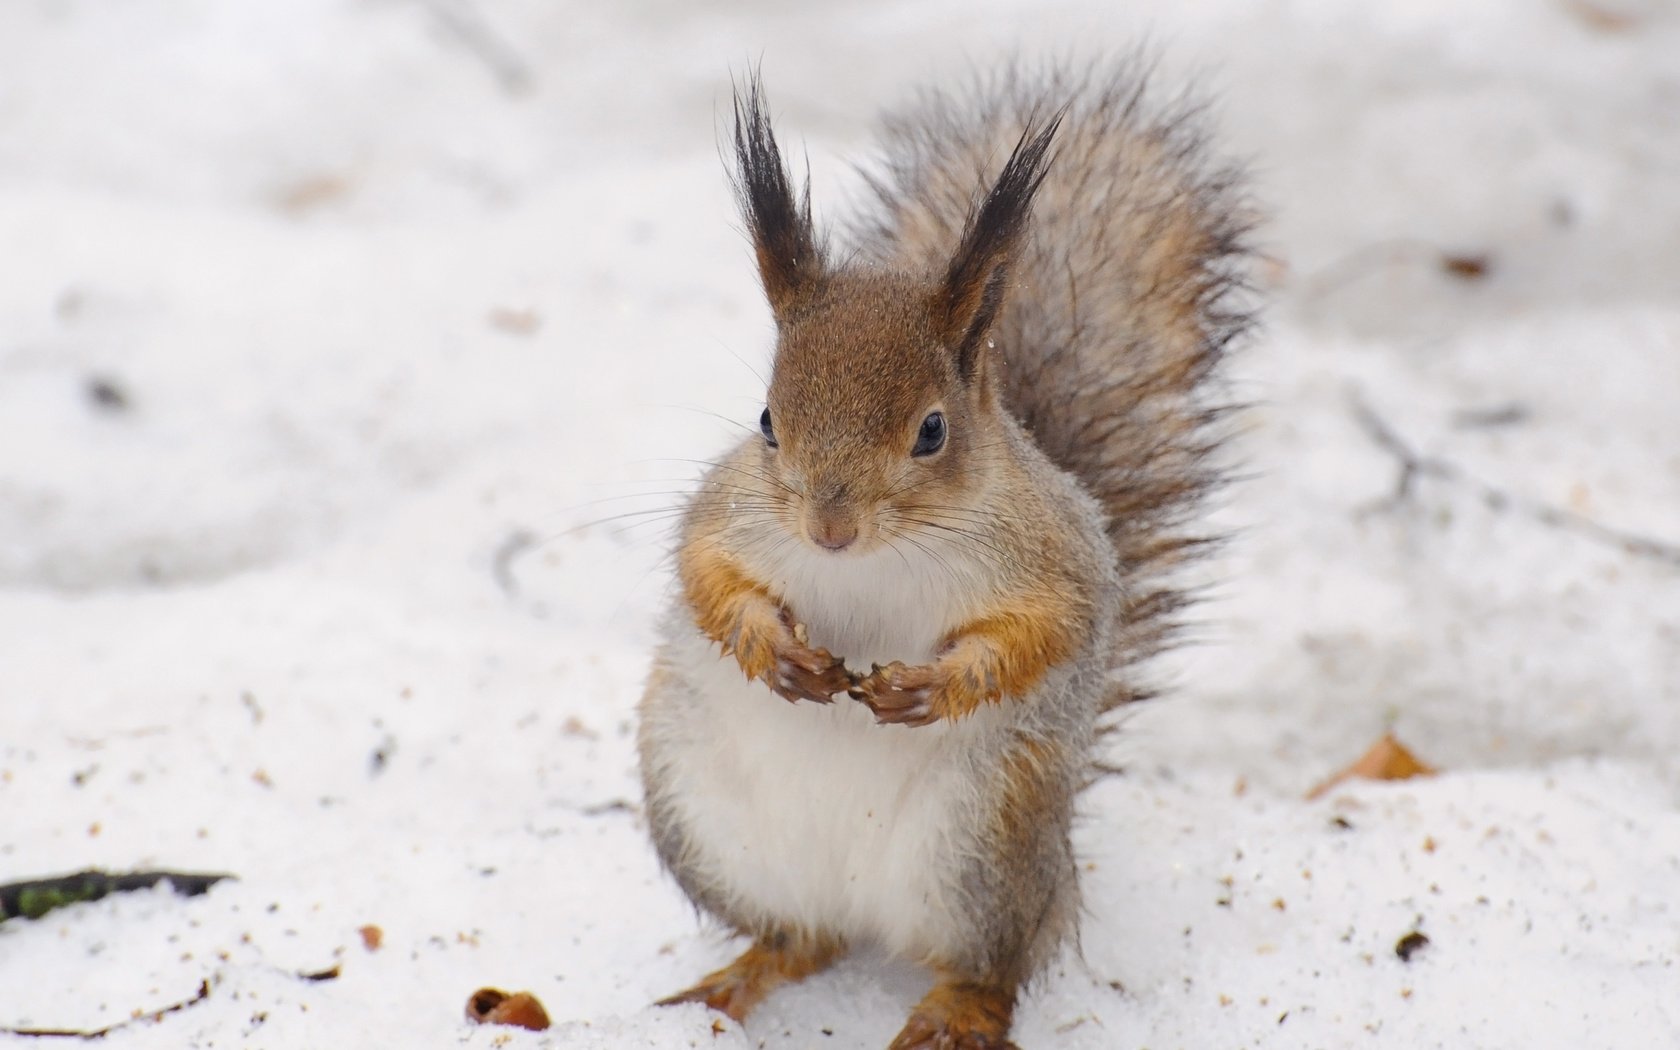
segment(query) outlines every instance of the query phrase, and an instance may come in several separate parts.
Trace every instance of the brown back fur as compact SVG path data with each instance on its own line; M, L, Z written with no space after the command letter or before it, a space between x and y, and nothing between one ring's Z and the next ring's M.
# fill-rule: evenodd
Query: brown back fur
M1239 298L1252 216L1240 193L1239 172L1204 158L1197 107L1181 101L1160 108L1147 103L1141 74L1084 70L1008 71L959 96L934 92L885 125L885 172L872 178L880 210L855 233L864 258L896 271L938 270L951 258L969 218L1019 136L1065 105L1051 167L1034 200L1031 223L992 335L1004 362L1002 398L1053 462L1076 476L1103 505L1125 587L1114 662L1117 669L1147 658L1169 644L1186 598L1175 582L1176 570L1208 540L1189 521L1220 472L1212 460L1224 406L1210 383L1227 345L1251 325ZM1116 683L1108 709L1148 694L1130 675Z

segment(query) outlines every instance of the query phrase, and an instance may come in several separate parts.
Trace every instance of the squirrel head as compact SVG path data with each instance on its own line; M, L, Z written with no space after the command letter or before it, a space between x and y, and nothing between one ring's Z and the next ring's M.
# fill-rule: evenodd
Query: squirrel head
M735 187L778 335L766 407L760 421L764 473L778 487L784 524L806 542L829 551L863 550L928 531L968 532L993 472L1003 460L996 452L1004 438L993 327L1008 291L1012 263L1025 238L1033 196L1044 177L1059 116L1022 134L997 180L971 215L944 271L913 274L854 264L831 265L812 222L808 180L797 197L773 133L760 86L753 77L735 99Z

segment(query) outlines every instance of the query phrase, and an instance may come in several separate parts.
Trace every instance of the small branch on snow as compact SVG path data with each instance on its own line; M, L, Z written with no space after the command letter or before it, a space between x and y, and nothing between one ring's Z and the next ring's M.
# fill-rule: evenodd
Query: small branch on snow
M1354 392L1350 396L1351 407L1356 421L1374 442L1398 461L1400 468L1394 492L1389 496L1363 508L1361 514L1391 510L1410 500L1418 476L1429 476L1452 480L1458 480L1458 471L1450 464L1442 460L1424 457L1411 448L1395 431L1358 393Z
M235 877L227 874L202 874L159 871L112 875L94 869L72 874L0 885L0 922L14 918L37 919L55 909L74 903L99 900L112 893L148 889L166 880L175 892L182 896L196 896L204 893L217 882Z
M1530 414L1528 407L1519 402L1510 402L1504 404L1481 408L1467 408L1456 411L1452 414L1452 422L1455 427L1462 429L1492 428L1517 425L1527 421Z
M137 1011L133 1016L102 1028L93 1030L19 1027L0 1027L0 1034L44 1038L68 1038L86 1040L100 1039L114 1032L138 1024L158 1021L170 1014L184 1010L208 999L212 988L212 981L204 978L195 994L189 998L149 1011Z
M518 582L513 570L513 563L522 555L537 545L537 536L529 530L519 528L511 532L497 548L492 557L492 576L499 589L510 599L517 597L519 590Z
M1419 454L1372 408L1357 391L1350 393L1350 405L1356 422L1377 445L1396 459L1400 468L1394 493L1359 510L1361 515L1394 509L1411 499L1418 477L1431 477L1464 485L1476 494L1489 510L1521 514L1539 523L1636 556L1680 567L1680 545L1608 526L1585 515L1555 505L1522 498L1506 490L1471 477L1451 461Z
M467 0L423 0L423 4L440 27L490 70L504 91L511 95L523 94L532 87L534 80L530 65L491 25L482 13Z
M620 813L633 814L637 812L636 806L627 799L619 798L613 798L603 802L576 807L576 812L583 816L594 817Z

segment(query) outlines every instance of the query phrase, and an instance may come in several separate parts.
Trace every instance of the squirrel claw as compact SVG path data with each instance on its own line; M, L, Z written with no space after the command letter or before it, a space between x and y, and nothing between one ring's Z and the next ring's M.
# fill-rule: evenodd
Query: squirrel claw
M911 666L896 661L886 666L874 665L870 674L860 679L847 694L868 706L879 724L924 726L940 720L941 715L935 710L935 701L940 678L937 670L929 665Z
M834 693L850 689L854 680L841 661L825 650L798 645L778 652L775 666L767 677L767 683L773 692L792 703L804 700L825 704L832 703Z
M887 1050L990 1050L1018 1050L1015 1044L1003 1036L975 1031L954 1030L948 1024L935 1022L918 1013L914 1015Z

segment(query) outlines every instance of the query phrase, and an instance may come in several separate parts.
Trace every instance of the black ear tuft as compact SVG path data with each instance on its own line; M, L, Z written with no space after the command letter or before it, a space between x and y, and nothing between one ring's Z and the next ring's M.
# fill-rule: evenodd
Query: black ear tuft
M1027 228L1033 198L1046 175L1051 161L1049 149L1064 115L1060 111L1039 129L1030 123L1015 146L998 179L979 208L971 213L959 246L947 270L943 291L945 343L956 356L959 373L965 381L973 377L981 361L980 348L1003 300L1012 261Z
M748 74L744 95L738 86L734 93L735 192L754 245L763 287L774 314L780 319L815 288L824 266L812 224L809 178L797 200L774 134L757 72Z

